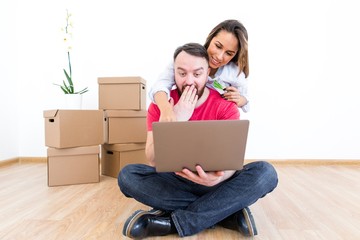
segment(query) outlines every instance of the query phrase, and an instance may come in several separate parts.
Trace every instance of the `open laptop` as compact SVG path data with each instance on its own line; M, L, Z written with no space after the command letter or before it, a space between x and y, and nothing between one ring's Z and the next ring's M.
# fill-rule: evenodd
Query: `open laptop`
M239 170L243 168L244 159L249 125L249 120L207 120L205 121L164 122L153 122L153 129L156 172L172 172L181 171L184 167L195 172L195 166L200 165L206 171L235 170Z

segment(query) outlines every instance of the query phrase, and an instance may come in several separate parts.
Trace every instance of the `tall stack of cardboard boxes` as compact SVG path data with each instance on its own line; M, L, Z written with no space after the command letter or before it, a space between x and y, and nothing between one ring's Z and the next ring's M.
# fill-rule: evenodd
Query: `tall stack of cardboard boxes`
M56 186L100 182L100 174L117 178L120 169L130 163L146 163L145 152L146 132L146 81L140 77L105 77L98 78L99 90L99 110L45 110L43 116L45 120L45 144L47 148L48 186Z
M146 126L146 81L140 77L98 77L99 93L99 107L104 113L104 143L101 147L101 174L117 178L119 171L126 165L132 163L142 163L146 164L145 151L145 145L147 133Z
M99 110L58 110L48 110L44 111L45 127L45 145L48 146L47 152L48 182L48 186L54 186L89 183L100 182L100 165L99 160L100 146L103 142L103 112Z

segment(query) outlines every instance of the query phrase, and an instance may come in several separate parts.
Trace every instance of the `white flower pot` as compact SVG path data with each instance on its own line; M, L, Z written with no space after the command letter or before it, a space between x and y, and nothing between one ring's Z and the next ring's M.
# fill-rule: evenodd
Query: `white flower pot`
M82 109L82 94L65 94L65 97L66 109Z

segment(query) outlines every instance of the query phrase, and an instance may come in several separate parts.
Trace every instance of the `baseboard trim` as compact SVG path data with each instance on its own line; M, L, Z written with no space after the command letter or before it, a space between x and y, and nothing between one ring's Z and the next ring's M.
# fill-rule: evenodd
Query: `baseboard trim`
M273 159L271 160L263 160L275 165L308 165L312 166L321 165L356 165L360 166L360 159L343 160L335 159L287 159L277 160ZM245 161L247 163L254 162L259 160L250 159Z
M9 165L16 164L19 162L18 158L10 158L12 159L8 159L0 161L0 167Z
M5 166L16 164L29 163L46 163L47 159L46 157L16 157L18 158L13 158L0 161L0 167Z
M329 159L284 159L280 160L271 159L267 160L263 160L276 165L353 165L360 166L360 159L349 160ZM31 163L46 163L48 158L44 157L18 157L0 161L0 167L14 164ZM246 158L245 163L249 163L257 161L261 161L258 159L247 159Z
M19 160L18 160L20 164L23 163L45 163L47 162L47 158L45 157L19 157Z

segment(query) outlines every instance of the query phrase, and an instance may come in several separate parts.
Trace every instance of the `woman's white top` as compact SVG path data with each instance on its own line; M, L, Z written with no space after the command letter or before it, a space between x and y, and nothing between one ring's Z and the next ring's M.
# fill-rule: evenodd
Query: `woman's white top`
M237 88L241 96L245 97L248 103L241 107L243 112L249 112L248 84L246 77L245 79L245 75L242 71L238 76L238 69L237 65L230 61L229 63L219 68L213 77L208 76L207 86L217 91L221 94L225 93L222 89L216 88L217 84L214 82L221 84L223 88L230 86ZM164 91L167 95L169 99L170 94L170 90L175 86L174 71L173 63L172 61L160 75L158 80L153 84L149 91L149 97L153 103L154 101L154 96L156 92Z

